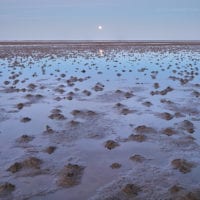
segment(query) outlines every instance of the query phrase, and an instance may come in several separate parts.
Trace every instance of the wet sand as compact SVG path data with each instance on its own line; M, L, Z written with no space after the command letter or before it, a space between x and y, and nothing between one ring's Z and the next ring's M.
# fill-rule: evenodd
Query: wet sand
M79 199L98 200L127 200L131 199L142 200L158 200L162 199L171 200L200 200L200 133L200 42L173 42L169 41L139 42L79 42L49 41L37 42L0 42L0 188L0 199L7 200L15 199L46 200L62 199L73 200Z

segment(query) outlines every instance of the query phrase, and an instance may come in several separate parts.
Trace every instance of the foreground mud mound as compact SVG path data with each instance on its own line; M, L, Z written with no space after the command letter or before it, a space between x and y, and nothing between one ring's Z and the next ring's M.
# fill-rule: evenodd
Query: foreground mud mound
M42 163L42 160L39 159L35 157L31 157L27 159L26 159L21 162L16 162L7 169L9 171L13 173L19 172L20 171L24 169L37 169L39 170Z
M190 162L184 159L176 159L171 162L171 163L174 168L175 169L176 169L183 173L189 173L195 165L193 162Z
M109 149L110 150L111 150L119 146L119 144L115 141L111 140L109 140L105 142L105 148Z
M69 164L67 165L63 168L63 169L60 174L60 176L58 180L58 185L62 187L72 187L76 185L80 184L82 176L84 171L84 167L82 166L80 166L76 164Z
M15 189L15 185L12 184L8 182L0 184L0 197L2 197L2 198L12 193Z

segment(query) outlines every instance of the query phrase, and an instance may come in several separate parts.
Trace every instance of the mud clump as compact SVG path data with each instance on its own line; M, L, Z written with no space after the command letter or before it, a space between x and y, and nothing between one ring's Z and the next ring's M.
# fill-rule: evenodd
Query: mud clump
M8 168L7 171L11 171L9 172L15 173L21 170L23 166L22 164L23 163L17 162L15 163Z
M166 104L170 105L173 104L175 104L171 101L166 99L161 99L160 102Z
M25 117L21 119L21 122L26 123L31 121L31 118L27 117Z
M115 108L117 108L120 114L125 115L131 114L135 112L135 110L132 110L128 108L124 105L120 103L116 103L115 106Z
M73 97L72 96L67 96L66 99L71 100L69 101L73 100Z
M28 94L24 97L30 100L34 98L34 95L30 94Z
M146 159L142 156L137 154L136 154L132 156L131 155L130 160L141 163L142 162Z
M21 162L17 162L10 166L7 170L7 171L13 172L11 173L15 173L22 170L23 168L27 168L40 169L40 165L42 164L42 160L39 159L35 157L31 157L27 159L25 159L25 160Z
M194 96L197 98L199 98L200 96L200 92L196 91L193 91L192 94Z
M21 137L17 139L17 142L22 143L27 143L33 140L34 138L34 136L24 135L21 136Z
M52 154L56 149L56 147L54 146L50 146L48 147L43 151L49 154Z
M48 125L46 125L46 131L45 129L44 133L53 134L55 131Z
M65 120L66 118L63 114L59 113L53 113L50 115L49 116L50 119L61 120Z
M56 114L63 112L59 109L57 108L54 109L53 110L52 108L51 113Z
M159 91L151 91L151 95L165 95L170 92L174 90L174 89L168 86L166 89Z
M200 190L199 189L191 192L189 192L184 196L181 198L184 200L200 200Z
M31 157L23 161L23 166L26 167L31 168L40 169L40 165L42 164L42 160L39 159L35 157Z
M63 100L62 99L61 97L57 96L58 97L54 98L54 100L59 101Z
M97 113L91 110L87 110L83 111L79 110L74 110L70 113L74 116L78 116L82 117L86 116L90 117L91 116L95 116L96 114Z
M118 89L114 92L118 94L122 94L124 92Z
M181 124L180 122L180 125L182 129L187 131L189 133L194 133L194 127L193 123L188 120L184 120Z
M120 145L117 143L117 142L112 140L108 140L107 142L106 140L105 146L107 149L111 150L117 147L118 146Z
M192 162L188 162L187 160L183 159L176 159L171 162L171 163L174 169L176 169L185 174L185 173L189 173L193 167L195 167L194 163Z
M88 116L93 116L97 114L95 111L89 110L84 113Z
M59 87L55 89L55 92L57 92L61 94L62 94L66 91L62 88L59 88Z
M126 106L120 103L116 103L115 106L117 108L121 108Z
M130 91L126 92L123 91L118 89L114 92L119 95L123 95L126 99L132 98L134 95L132 91L128 92Z
M8 182L6 182L1 184L0 185L0 197L4 196L9 194L15 190L15 185L12 184Z
M19 105L18 103L16 107L20 110L24 107L24 104L23 103L19 103Z
M92 139L101 139L105 137L105 134L102 134L102 132L91 132L89 133L88 133L86 137Z
M145 67L144 67L139 69L136 71L140 72L144 72L149 69Z
M163 113L161 113L159 114L160 118L167 120L169 120L173 119L173 115L169 113L165 112Z
M4 81L4 85L9 85L10 81Z
M136 126L135 131L138 133L156 133L155 129L151 127L149 127L145 125L142 125L137 127Z
M128 99L134 96L131 92L127 92L124 94L125 98L127 98Z
M67 188L68 187L72 187L76 185L80 184L82 176L84 171L84 167L82 166L80 166L76 164L69 164L67 165L66 165L62 171L61 170L60 176L58 180L58 184L59 186Z
M162 133L168 136L171 136L176 134L176 131L172 128L167 128L163 130Z
M63 117L65 116L59 113L53 113L50 115L49 116L50 119L63 120L67 118Z
M122 192L126 194L127 195L133 196L137 196L138 194L141 190L142 189L138 186L134 184L129 184L125 185L125 186L122 190Z
M182 190L184 189L180 186L176 185L175 185L173 186L172 186L169 190L171 194L175 194L181 191Z
M80 122L78 121L72 120L68 123L72 126L76 126L80 125Z
M32 83L28 85L28 88L32 90L34 90L37 86L34 84Z
M154 88L157 89L160 87L159 83L154 83Z
M165 95L169 92L173 91L174 89L170 87L167 87L167 88L161 91L160 92L161 95Z
M117 169L121 168L122 165L119 163L113 163L109 166L113 169Z
M120 112L121 114L126 115L133 113L134 111L127 108L123 108Z
M151 102L147 101L141 104L145 105L143 106L149 107L153 105Z
M32 95L33 94L28 94L24 97L26 98L33 103L35 103L39 101L39 100L43 98L44 97L40 94Z
M87 96L90 96L92 93L91 92L87 90L83 90L83 92L81 92Z
M96 84L93 88L93 90L97 91L96 92L100 91L104 91L103 90L105 86L104 85L100 83L96 83Z
M131 134L128 138L129 141L133 141L142 142L146 141L147 138L148 137L142 134Z
M44 98L44 96L40 94L37 94L33 97L37 100Z
M186 116L185 115L179 112L177 112L173 115L177 118L181 118Z

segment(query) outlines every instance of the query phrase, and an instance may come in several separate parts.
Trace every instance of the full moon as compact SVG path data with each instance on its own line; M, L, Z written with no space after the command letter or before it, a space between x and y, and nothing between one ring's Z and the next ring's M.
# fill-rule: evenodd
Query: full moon
M98 27L99 30L102 30L103 27L100 25Z

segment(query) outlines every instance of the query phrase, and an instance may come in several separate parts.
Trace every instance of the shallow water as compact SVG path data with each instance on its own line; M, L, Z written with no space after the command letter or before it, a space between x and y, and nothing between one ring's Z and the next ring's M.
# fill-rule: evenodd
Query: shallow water
M15 190L9 194L1 195L3 199L64 199L106 199L118 197L122 199L132 199L131 195L123 193L122 189L126 183L136 183L142 188L135 199L168 199L178 197L199 188L200 184L199 163L200 138L199 134L200 126L200 98L200 45L174 45L118 46L96 46L50 45L45 46L41 45L26 46L20 45L12 46L0 45L0 163L1 183L9 182L15 185ZM69 163L84 166L84 173L80 178L80 182L72 187L63 188L58 185L60 171ZM40 169L25 168L14 174L6 170L16 162L20 162L32 156L42 159L42 164ZM179 158L196 164L186 175L173 168L171 161ZM119 146L110 150L106 149L104 145L107 140L115 140ZM63 119L49 118L53 109L60 109ZM169 193L169 188L179 184L185 189L175 194ZM19 138L25 134L35 137L32 141L19 143ZM135 154L141 155L146 159L140 163L128 159ZM130 134L145 135L145 141L130 140ZM56 151L49 155L43 150L49 146L56 146ZM174 130L173 135L167 135L162 132L168 127ZM117 161L122 166L118 169L113 169L109 166ZM53 129L52 133L45 132L47 125ZM31 120L25 123L20 120L28 116ZM141 129L137 127L144 126L151 128L151 131ZM23 103L22 110L17 107L18 103ZM89 95L84 94L84 90L91 91ZM79 110L78 114L73 114L72 110ZM96 112L88 115L87 110ZM159 87L155 89L155 83L159 83ZM166 118L170 113L170 119ZM189 125L185 121L189 121Z

